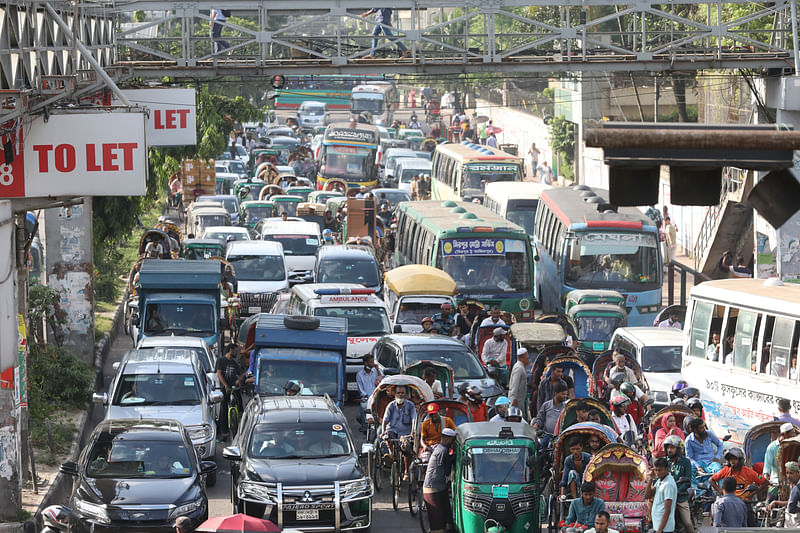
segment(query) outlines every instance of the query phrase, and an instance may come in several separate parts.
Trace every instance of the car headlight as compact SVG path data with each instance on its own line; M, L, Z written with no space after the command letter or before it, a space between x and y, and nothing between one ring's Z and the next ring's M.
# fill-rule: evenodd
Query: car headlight
M95 504L76 498L75 501L75 508L82 514L95 519L100 522L106 523L110 523L109 517L106 511L106 505Z
M197 501L192 501L185 504L179 506L172 510L170 514L170 518L175 518L186 515L190 514L203 506L202 499Z
M206 441L212 437L212 429L210 425L206 424L198 426L190 426L186 428L192 441Z
M371 491L371 481L367 478L361 478L361 479L351 482L345 485L341 498L345 500L358 496L363 496L369 494Z
M264 501L270 502L271 500L268 488L265 486L260 484L249 482L240 482L238 487L239 497L247 497L257 499Z

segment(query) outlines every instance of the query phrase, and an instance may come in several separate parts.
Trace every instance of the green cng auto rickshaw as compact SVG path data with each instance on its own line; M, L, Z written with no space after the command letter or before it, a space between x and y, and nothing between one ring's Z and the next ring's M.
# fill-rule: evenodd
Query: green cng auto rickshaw
M539 477L535 431L529 424L512 422L479 422L458 425L454 446L455 462L452 478L452 491L451 500L456 531L463 533L484 533L488 527L495 527L494 531L513 533L530 533L539 529L540 498L539 493Z
M567 312L573 307L577 305L588 304L607 304L616 305L620 307L625 307L626 298L617 291L598 289L580 289L573 290L566 294L565 309Z
M239 212L239 226L252 230L257 222L262 219L275 216L275 207L273 202L262 200L251 200L240 203Z
M210 239L186 239L181 242L181 257L184 259L208 259L214 257L218 257L222 258L225 256L226 244L224 241L217 239Z
M624 308L617 305L597 303L598 304L585 304L575 305L568 310L567 315L577 327L577 337L582 350L598 355L608 349L612 335L616 329L627 325L627 314Z

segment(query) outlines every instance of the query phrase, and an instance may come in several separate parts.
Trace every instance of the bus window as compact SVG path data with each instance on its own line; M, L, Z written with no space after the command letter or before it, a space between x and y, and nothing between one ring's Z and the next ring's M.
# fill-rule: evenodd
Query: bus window
M707 346L706 342L709 337L709 333L713 309L713 304L709 302L705 302L697 301L692 318L690 338L690 344L688 348L689 355L694 357L705 358Z
M738 317L734 342L734 363L737 368L748 369L752 369L753 360L752 355L754 352L754 346L757 341L757 323L759 316L756 312L741 310ZM704 304L710 307L712 304Z
M769 372L771 375L785 378L788 377L795 326L796 322L789 318L779 318L775 319L774 326L772 332L772 341L770 353L771 358Z

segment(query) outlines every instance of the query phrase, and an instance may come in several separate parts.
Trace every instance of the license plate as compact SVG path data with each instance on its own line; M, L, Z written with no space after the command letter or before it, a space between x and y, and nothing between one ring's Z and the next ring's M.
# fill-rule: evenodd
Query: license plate
M261 311L261 307L259 306L249 306L248 309L248 313L254 314L256 313L260 313Z
M347 390L350 391L358 391L358 384L355 382L348 382L347 385Z
M508 498L509 492L509 486L492 486L492 497L502 499Z
M319 520L319 510L313 509L315 510L300 510L296 511L296 518L299 522L299 520Z

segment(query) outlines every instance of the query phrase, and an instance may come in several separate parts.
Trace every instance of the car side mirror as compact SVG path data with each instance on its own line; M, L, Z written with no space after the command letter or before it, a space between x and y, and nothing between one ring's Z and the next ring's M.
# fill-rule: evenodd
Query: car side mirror
M138 313L135 313L131 315L131 319L130 320L132 325L138 327L140 324L140 317Z
M99 394L95 392L92 396L92 400L94 404L95 403L103 405L107 405L108 403L108 397L107 393L103 393Z
M535 262L538 262L540 259L537 253L533 258Z
M121 362L114 362L112 365L113 370L117 371L119 369L120 363Z
M209 396L211 402L215 404L219 403L223 400L224 396L222 392L218 390L212 390Z
M241 452L238 446L229 446L224 448L222 454L224 458L233 461L241 461L242 459Z
M393 328L393 333L403 333L402 326L399 324L395 324L395 325Z
M78 467L76 462L69 461L69 462L62 463L59 469L60 472L66 475L73 476L78 476Z
M217 470L217 464L213 461L202 461L200 464L200 470L202 474L209 474Z

